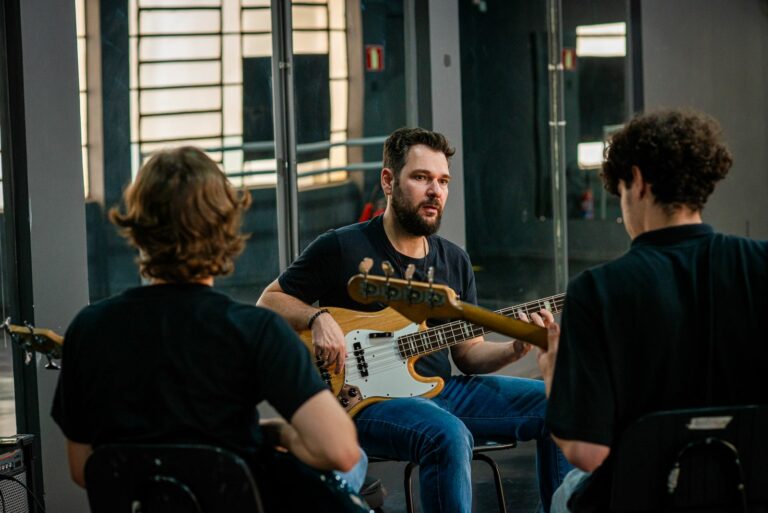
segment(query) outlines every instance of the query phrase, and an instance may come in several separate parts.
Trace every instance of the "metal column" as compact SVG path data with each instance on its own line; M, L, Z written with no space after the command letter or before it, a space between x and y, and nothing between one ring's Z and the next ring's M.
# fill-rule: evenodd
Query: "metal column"
M298 201L295 116L292 40L292 0L271 0L273 53L272 64L275 151L277 175L277 224L280 271L284 270L299 255L298 214Z
M562 52L562 25L561 0L547 0L548 69L550 106L549 108L550 157L552 177L551 193L552 191L555 282L556 290L560 292L566 290L568 279L567 222L566 191L565 130Z

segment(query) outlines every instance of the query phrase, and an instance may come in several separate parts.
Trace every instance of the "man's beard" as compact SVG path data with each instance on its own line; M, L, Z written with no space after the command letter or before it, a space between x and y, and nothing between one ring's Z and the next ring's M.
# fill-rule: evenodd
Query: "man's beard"
M404 230L413 235L418 236L428 236L432 235L438 231L440 226L442 214L442 208L438 200L427 200L414 207L407 203L403 195L398 182L396 181L393 188L391 203L392 209L399 224ZM431 224L419 214L419 208L425 205L435 206L439 211Z

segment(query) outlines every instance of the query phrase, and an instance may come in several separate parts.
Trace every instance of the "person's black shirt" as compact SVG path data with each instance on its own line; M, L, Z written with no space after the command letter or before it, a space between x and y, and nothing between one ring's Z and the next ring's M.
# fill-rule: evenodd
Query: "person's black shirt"
M74 319L66 333L61 374L51 414L69 440L94 446L110 443L204 443L228 448L254 462L262 443L256 405L265 398L284 418L289 419L302 404L325 387L313 366L309 352L286 323L279 316L265 309L239 303L205 285L193 284L168 284L139 287L87 307Z
M386 235L383 225L383 215L369 221L332 230L320 236L308 246L300 256L279 278L279 283L283 291L309 304L316 302L321 306L331 306L363 311L374 311L384 309L384 304L363 305L351 299L346 289L348 278L359 273L358 266L365 257L374 259L372 274L382 275L381 264L385 260L391 263L395 271L395 277L402 278L408 265L412 263L416 270L413 279L417 281L427 281L427 271L431 265L435 271L435 283L447 285L454 290L462 301L476 304L475 278L468 255L460 247L436 235L428 236L428 253L426 258L414 259L400 253L393 247ZM423 357L416 363L416 370L423 376L439 376L445 379L451 376L451 368L446 349ZM438 323L429 323L430 327Z
M649 231L635 238L628 253L617 260L581 273L568 286L562 321L562 334L547 415L547 426L556 437L611 446L619 434L634 420L647 413L669 409L768 402L768 389L763 381L768 372L768 345L762 321L768 310L768 243L714 233L708 225L694 224ZM589 485L571 501L574 511L586 511L598 501L608 501L610 458L591 476ZM709 360L711 342L713 358Z

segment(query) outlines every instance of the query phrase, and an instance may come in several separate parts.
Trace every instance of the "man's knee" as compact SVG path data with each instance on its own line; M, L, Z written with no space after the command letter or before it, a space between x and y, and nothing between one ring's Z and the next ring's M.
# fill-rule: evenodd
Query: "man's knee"
M429 448L427 457L436 456L442 461L466 461L471 460L474 443L474 439L471 433L464 423L456 417L453 417L449 420L437 423L429 438Z

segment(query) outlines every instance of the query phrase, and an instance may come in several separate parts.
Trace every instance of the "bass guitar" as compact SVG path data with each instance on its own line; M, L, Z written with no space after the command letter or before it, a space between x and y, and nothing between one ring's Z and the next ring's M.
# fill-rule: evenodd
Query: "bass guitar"
M443 378L420 376L413 367L420 357L449 347L492 331L531 343L546 350L547 346L547 333L545 329L516 319L520 313L531 314L543 309L558 314L562 309L565 294L555 295L502 309L496 312L458 300L454 291L447 286L368 274L370 266L361 264L361 273L352 277L348 283L348 292L355 301L365 304L382 303L388 307L376 312L363 312L340 308L327 308L344 333L348 355L343 369L337 372L326 366L324 361L316 361L316 365L331 390L351 416L373 403L399 397L435 397L444 387ZM446 319L459 319L428 329L424 321L429 318ZM306 346L312 351L312 331L305 330L299 333Z

